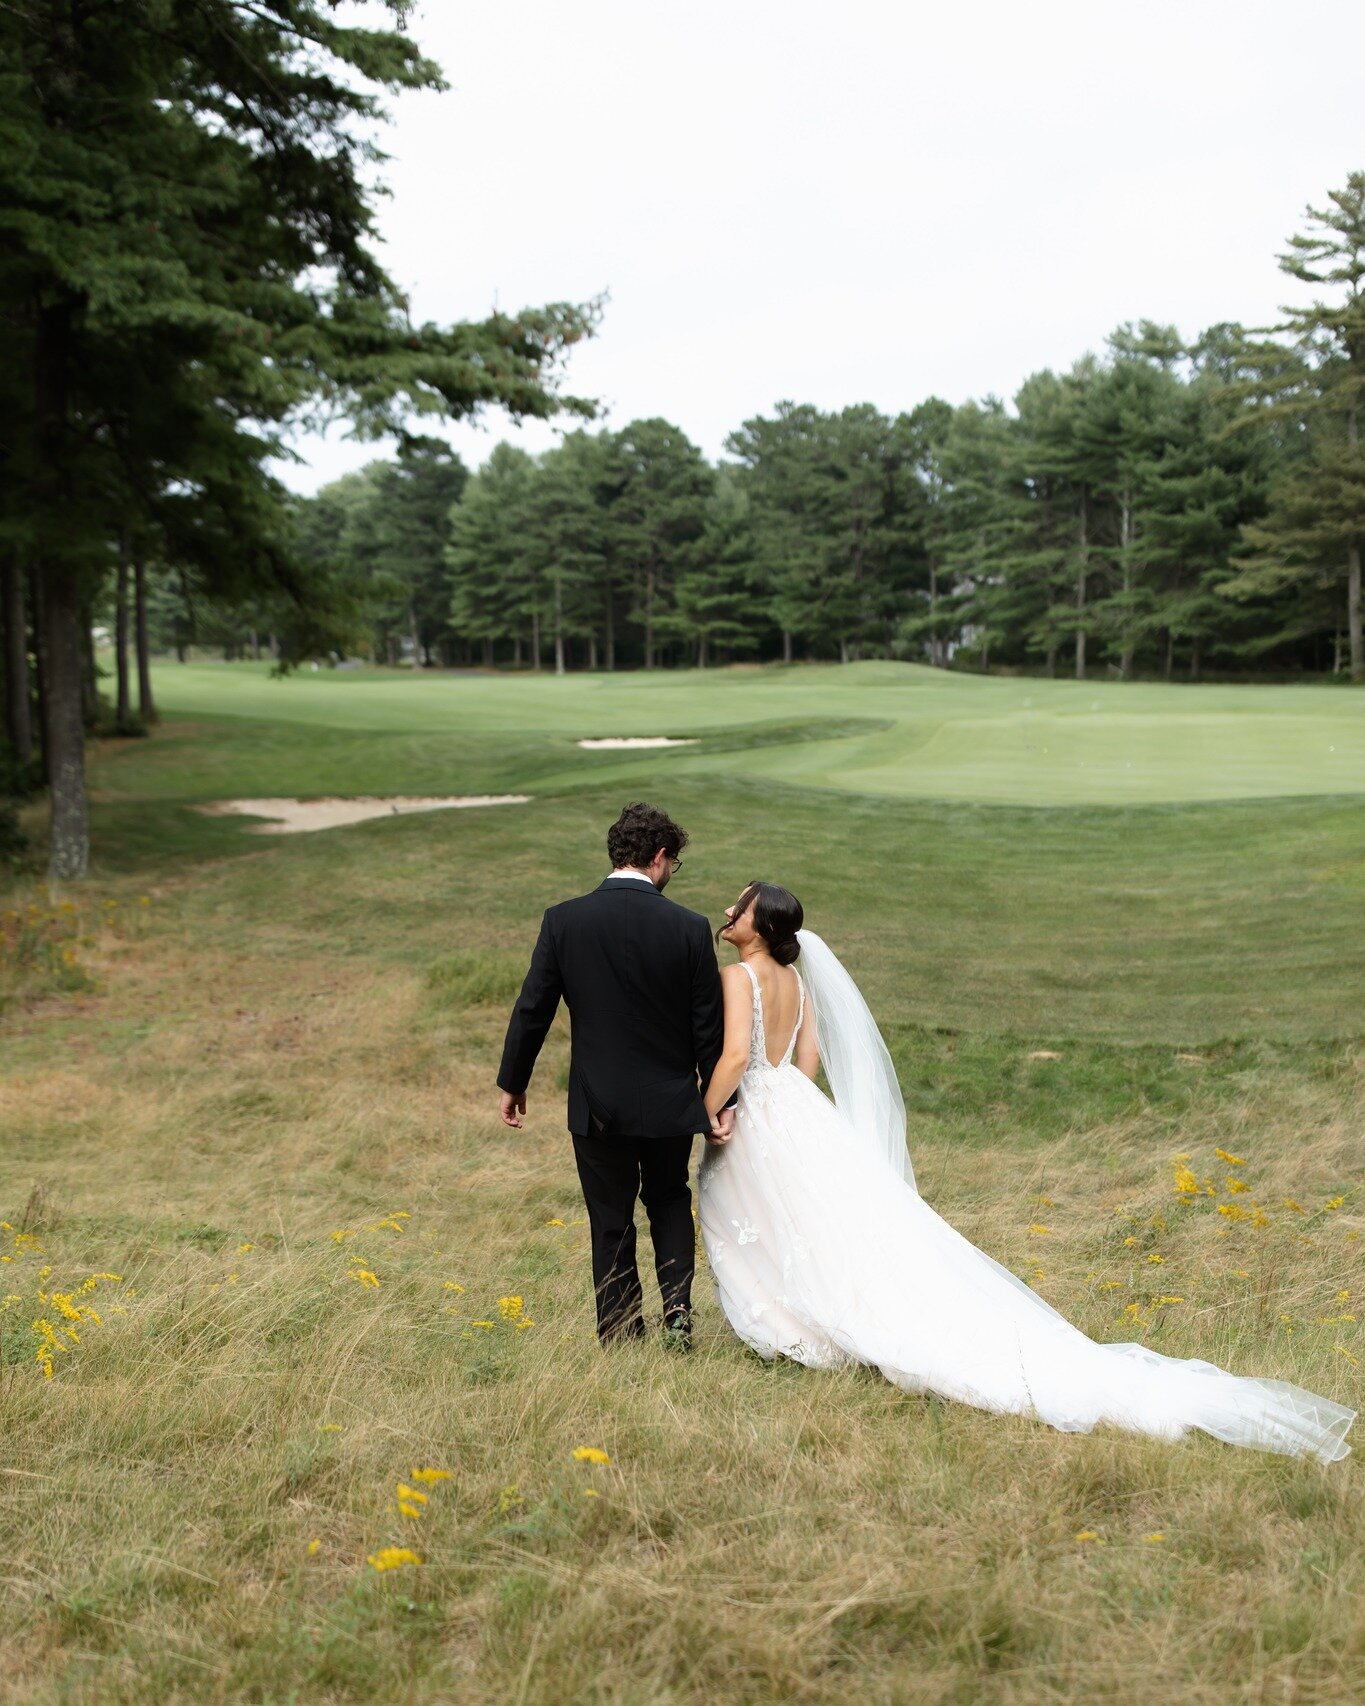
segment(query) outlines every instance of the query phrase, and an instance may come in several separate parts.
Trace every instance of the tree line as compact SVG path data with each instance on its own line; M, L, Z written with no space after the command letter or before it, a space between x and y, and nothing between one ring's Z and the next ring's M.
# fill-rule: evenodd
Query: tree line
M1357 430L1365 368L1365 174L1355 173L1293 239L1280 264L1317 297L1267 332L1223 323L1186 342L1174 328L1143 322L1116 330L1102 354L1029 377L1008 405L995 397L954 406L935 398L894 416L865 404L832 411L786 401L732 431L714 467L671 421L643 419L616 430L579 429L537 458L503 442L476 473L431 448L370 465L296 505L300 542L319 575L347 593L351 649L384 662L593 670L758 659L898 657L971 667L1198 678L1207 669L1363 673L1359 550L1365 530L1365 468Z

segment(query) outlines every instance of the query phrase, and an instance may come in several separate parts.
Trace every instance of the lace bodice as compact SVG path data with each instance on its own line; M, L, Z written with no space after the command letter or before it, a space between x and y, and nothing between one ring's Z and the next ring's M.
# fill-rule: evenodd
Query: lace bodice
M779 1063L770 1062L768 1055L761 988L756 974L747 962L740 960L752 984L753 1014L749 1058L746 1074L770 1073L791 1064L797 1038L800 1032L804 1016L805 990L800 974L796 973L798 988L798 1012L789 1042Z

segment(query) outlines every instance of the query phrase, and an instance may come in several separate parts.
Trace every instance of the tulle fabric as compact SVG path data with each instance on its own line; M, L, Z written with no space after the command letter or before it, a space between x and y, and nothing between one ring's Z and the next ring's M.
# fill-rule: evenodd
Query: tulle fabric
M858 1135L839 1109L785 1057L778 1068L767 1063L756 979L754 1041L729 1145L706 1151L699 1175L699 1220L721 1307L738 1336L763 1357L786 1356L811 1366L872 1365L899 1386L995 1411L1033 1415L1062 1431L1089 1431L1102 1423L1172 1441L1194 1427L1232 1444L1334 1461L1345 1456L1353 1410L1284 1382L1231 1375L1204 1361L1171 1359L1135 1343L1101 1344L1089 1339L1012 1273L969 1243L919 1197L900 1169Z

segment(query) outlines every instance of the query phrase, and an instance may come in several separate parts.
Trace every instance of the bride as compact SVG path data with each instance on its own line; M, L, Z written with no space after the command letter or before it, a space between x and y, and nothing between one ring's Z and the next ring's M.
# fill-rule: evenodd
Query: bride
M853 981L820 937L803 929L800 903L777 884L754 882L728 910L720 935L738 951L739 963L724 968L725 1043L704 1098L716 1132L725 1132L725 1106L739 1090L731 1134L707 1143L699 1178L700 1226L722 1309L739 1338L766 1359L781 1355L815 1367L868 1363L908 1391L928 1391L988 1410L1034 1415L1058 1429L1084 1432L1104 1423L1169 1440L1197 1427L1227 1442L1332 1461L1345 1457L1353 1411L1288 1383L1236 1376L1203 1361L1170 1359L1139 1344L1093 1342L1014 1275L959 1235L919 1197L905 1146L905 1110L888 1051ZM812 1082L822 1059L833 1101Z

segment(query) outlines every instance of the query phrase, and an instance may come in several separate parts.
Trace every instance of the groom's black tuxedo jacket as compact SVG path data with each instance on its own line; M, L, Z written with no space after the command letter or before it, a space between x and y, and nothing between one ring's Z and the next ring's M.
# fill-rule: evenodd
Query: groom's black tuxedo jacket
M498 1080L499 1088L519 1096L528 1085L536 1059L562 996L571 1015L571 1054L567 1125L576 1136L603 1132L632 1137L677 1136L710 1129L698 1085L708 1082L723 1045L723 997L715 951L707 919L672 902L646 880L608 877L596 890L547 909L527 975L510 1019Z

